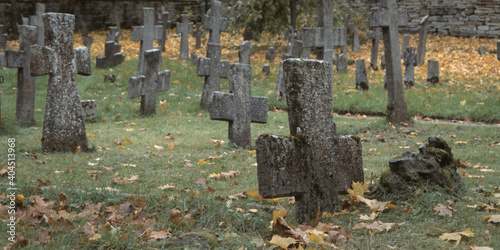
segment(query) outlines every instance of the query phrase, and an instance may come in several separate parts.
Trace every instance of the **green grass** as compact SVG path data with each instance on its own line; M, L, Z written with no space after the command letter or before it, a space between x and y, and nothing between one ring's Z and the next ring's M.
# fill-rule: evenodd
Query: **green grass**
M37 243L36 236L43 228L54 230L54 226L42 220L39 224L33 225L22 222L18 223L18 233L29 239L28 249L142 248L163 246L163 241L148 243L137 236L148 229L152 231L169 228L174 236L189 232L204 232L217 236L218 242L214 248L236 249L242 247L257 248L251 241L258 238L268 242L275 232L268 227L273 214L261 206L282 206L290 212L289 220L295 227L294 208L286 199L275 201L264 201L251 198L229 201L220 199L236 193L258 190L255 151L234 148L228 142L220 148L211 143L211 139L227 141L227 122L209 120L209 113L199 109L203 77L195 77L195 68L187 62L165 61L160 69L171 69L171 90L158 94L157 100L168 101L168 107L158 105L156 117L142 117L139 113L139 99L128 100L127 95L128 78L136 73L136 61L132 60L110 70L94 69L91 77L76 76L81 99L96 99L99 107L97 121L86 124L89 143L95 150L88 153L76 154L68 153L44 154L41 150L42 125L47 77L37 77L36 128L17 126L15 120L15 87L16 71L8 69L1 71L7 81L2 87L2 126L0 141L0 155L6 159L8 138L16 138L17 164L16 175L19 192L26 197L27 205L32 203L35 194L58 202L61 191L66 194L69 204L69 211L82 212L85 201L94 204L103 201L103 208L143 198L147 201L144 209L156 223L133 223L137 220L106 223L106 217L99 218L101 240L89 241L83 230L53 231L50 244L42 246ZM372 234L350 228L360 222L357 214L342 216L338 218L321 218L321 222L333 222L347 228L354 235L352 242L336 245L348 249L360 249L396 247L400 249L437 249L450 248L450 244L438 239L443 232L473 231L476 236L460 243L459 248L464 249L470 244L500 248L500 225L489 225L482 217L492 213L466 207L478 203L499 202L491 193L498 189L500 174L498 159L500 130L498 126L474 126L443 123L423 123L418 121L410 127L398 127L388 123L381 117L371 117L363 119L335 117L338 134L355 134L363 139L363 160L366 182L376 182L376 178L388 167L388 159L407 150L417 151L418 145L432 135L442 136L451 145L455 159L491 166L497 172L483 173L473 169L466 169L472 175L484 175L484 179L463 178L468 189L457 198L438 190L417 191L401 198L396 195L381 195L377 200L392 201L398 208L380 214L378 219L384 222L406 223L385 233ZM410 114L456 119L469 119L487 122L500 121L498 91L494 85L463 95L461 91L478 79L472 79L470 83L455 83L456 88L420 84L405 92ZM382 76L380 72L371 75L370 92L359 92L349 86L354 86L352 75L336 75L334 87L334 107L337 112L364 113L383 113L387 96L381 82ZM271 107L285 107L285 101L274 101L274 77L268 78L259 73L261 65L257 64L253 69L252 93L256 96L269 96ZM263 133L288 134L288 120L286 112L269 112L268 124L252 124L252 139ZM195 224L179 225L169 223L170 211L175 208L193 215ZM450 198L455 201L453 218L440 216L431 208L439 203L446 204ZM232 180L211 180L209 174L231 171L240 171L241 175ZM114 184L113 178L129 178L134 175L140 175L134 184ZM71 222L81 229L91 217L77 217ZM117 83L105 83L103 79L106 74L117 74ZM0 190L5 193L8 180L4 175L0 180ZM38 189L38 179L51 182L50 186ZM208 180L206 185L195 184L200 177ZM406 214L402 209L412 205L414 212ZM484 102L480 109L467 103ZM362 213L370 213L366 206L358 206ZM222 89L228 91L227 80L223 80ZM158 188L167 184L175 187L163 190ZM162 136L171 134L176 140L168 140ZM258 208L258 213L246 212L250 208ZM484 186L484 192L473 192L480 186ZM154 150L155 145L164 147L163 151ZM0 228L4 232L8 229L3 222ZM276 75L277 69L276 62L271 68ZM126 149L119 148L115 141L119 141ZM199 164L200 159L208 160L208 164ZM4 245L8 242L5 236L0 241ZM191 163L193 167L183 168L186 163ZM467 105L459 104L466 97ZM2 219L6 219L6 212L1 212ZM2 168L6 166L6 160L2 160ZM107 187L117 191L101 190ZM447 104L440 106L443 98ZM126 142L127 137L133 144Z

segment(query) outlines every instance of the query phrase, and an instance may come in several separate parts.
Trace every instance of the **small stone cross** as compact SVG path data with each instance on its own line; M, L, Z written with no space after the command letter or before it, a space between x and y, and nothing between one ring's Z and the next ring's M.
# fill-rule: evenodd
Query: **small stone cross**
M73 152L79 148L83 151L87 151L88 147L83 114L77 87L75 80L75 74L91 75L91 70L90 53L86 47L82 47L73 49L73 38L75 23L75 15L58 13L45 13L43 17L45 29L45 46L35 45L31 46L31 62L30 67L32 76L37 76L49 74L49 80L47 88L47 93L45 113L43 125L42 148L43 152Z
M404 53L404 65L406 66L404 78L404 83L406 87L413 87L415 83L414 72L414 67L416 63L415 47L408 47Z
M32 45L36 43L37 35L37 27L28 25L19 25L18 28L20 44L19 47L20 47L19 51L6 50L5 53L6 64L7 68L18 68L17 96L16 103L16 118L19 123L26 125L34 125L35 123L34 113L35 105L35 94L36 90L35 85L35 77L32 77L30 67L31 55L30 50Z
M129 84L128 97L131 98L141 97L140 113L144 115L151 115L155 114L156 102L156 93L166 91L169 89L170 81L170 71L168 70L158 72L159 65L161 64L161 51L158 49L153 49L145 52L145 73L136 77L131 77L129 80Z
M143 12L144 24L143 26L133 26L131 33L131 41L141 41L139 58L138 67L138 75L145 75L145 68L144 55L145 51L153 49L153 40L160 40L162 37L162 31L163 27L160 25L154 25L154 8L143 8Z
M179 60L185 60L189 59L189 45L188 40L189 34L193 32L193 23L191 22L188 23L189 18L189 14L182 14L181 17L181 23L177 22L176 25L176 33L181 33L180 52Z
M214 91L220 91L220 78L228 78L228 67L229 63L228 60L221 60L221 55L222 45L218 44L208 43L207 48L207 57L198 57L197 74L199 76L205 76L205 78L201 100L200 106L202 109L209 110L210 108L211 101L210 99Z
M229 141L237 145L238 147L247 148L251 147L251 122L263 123L267 123L268 97L251 97L251 66L247 64L229 64L229 75L230 93L225 93L217 91L213 91L210 113L210 120L223 120L229 122L229 133L228 137Z
M253 46L251 42L249 41L245 41L240 45L239 50L239 63L242 64L246 64L250 65L251 63L250 57L253 51Z
M265 56L267 61L271 62L274 62L276 55L276 50L273 46L269 47L267 51Z
M288 117L290 129L290 136L268 135L259 135L256 141L258 185L260 195L265 198L273 198L289 196L295 196L296 206L295 213L299 222L314 218L318 213L327 212L333 213L339 206L338 194L346 192L353 182L364 181L364 176L362 164L362 148L360 140L353 136L335 136L336 126L333 120L332 74L330 69L331 65L323 61L298 59L288 59L283 62L284 74L288 107Z
M109 33L106 34L106 41L112 41L118 43L119 43L120 33L120 31L118 27L116 26L109 26Z
M171 25L171 21L169 19L169 12L165 11L163 11L161 15L162 24L162 28L163 26L160 42L159 40L160 50L163 52L165 52L165 43L168 38L167 30L170 26Z
M202 24L198 23L196 25L196 31L195 29L192 33L192 36L195 37L196 41L195 47L196 49L200 49L201 47L201 39L203 35L203 30L201 29L201 25Z
M211 14L210 16L204 15L203 26L205 30L210 30L209 43L220 44L220 33L227 30L228 23L227 18L221 18L222 5L220 1L212 0L210 4L211 8L210 10Z
M107 41L105 44L105 56L97 56L96 59L96 68L110 68L120 64L123 63L125 56L124 54L120 53L121 48L121 44L117 43L113 41Z

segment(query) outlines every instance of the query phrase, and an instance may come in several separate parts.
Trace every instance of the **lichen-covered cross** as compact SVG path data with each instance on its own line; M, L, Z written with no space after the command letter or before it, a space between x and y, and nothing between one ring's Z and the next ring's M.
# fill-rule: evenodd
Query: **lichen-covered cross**
M220 91L220 78L228 78L228 67L229 63L228 60L221 60L221 55L222 45L218 44L209 43L207 46L207 57L198 57L197 74L199 76L205 76L205 78L201 100L200 105L201 109L209 110L211 102L211 96L214 91Z
M203 26L205 30L210 30L209 43L213 43L220 44L220 33L227 31L228 23L227 18L221 18L222 5L220 1L212 0L210 4L211 8L210 10L211 16L205 15L203 21Z
M121 49L121 44L117 43L113 41L107 41L105 44L105 56L96 56L96 68L110 68L120 64L123 63L125 56L124 54L120 53Z
M143 8L143 14L144 22L143 26L133 26L131 33L131 41L141 41L140 48L139 60L138 65L138 75L144 75L145 71L145 67L144 56L145 51L153 49L153 41L162 39L162 31L163 27L160 25L154 25L154 17L155 15L154 8Z

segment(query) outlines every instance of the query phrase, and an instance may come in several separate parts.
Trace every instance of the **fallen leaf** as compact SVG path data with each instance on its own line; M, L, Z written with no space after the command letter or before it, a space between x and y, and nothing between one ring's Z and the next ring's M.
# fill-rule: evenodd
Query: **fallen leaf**
M469 248L472 250L494 250L493 248L489 247L477 246L473 245L469 245Z
M369 216L364 214L360 214L359 216L360 220L371 220L369 221L373 220L378 217L378 213L374 212L372 212Z
M202 186L206 185L207 181L205 178L200 178L196 180L195 183L195 184L202 185L204 185Z
M122 178L118 178L120 177L113 178L113 182L117 184L133 184L139 177L139 175L133 175L129 178L125 177L121 179Z
M176 187L168 184L166 184L163 186L158 187L158 189L163 189L161 190L168 189L172 189Z
M488 215L482 218L487 219L488 219L488 222L495 223L500 223L500 215Z
M352 187L352 189L348 189L347 191L350 198L357 201L357 197L358 195L362 197L364 196L364 193L368 188L367 184L363 182L353 182Z
M439 212L439 215L452 217L452 211L450 207L449 206L445 206L441 204L436 205L438 206L433 207L433 211L434 210Z
M475 234L469 230L465 230L465 231L453 233L443 233L439 238L440 240L449 241L456 241L455 246L457 246L462 238L462 236L467 237L474 237Z
M153 231L148 234L148 239L151 240L156 241L164 239L171 238L172 236L170 229L164 229L157 231Z
M164 150L164 147L156 145L154 145L153 148L153 150L158 150L156 151Z
M96 233L88 237L88 239L89 241L93 241L101 239L103 237L98 233Z
M128 138L125 136L123 138L124 141L130 144L133 144L133 141L132 141Z
M376 221L370 224L362 223L357 224L353 226L353 229L365 229L366 231L375 232L380 232L387 231L391 229L395 226L398 226L404 224L404 222L402 223L384 223L380 221Z
M272 239L268 242L272 245L275 245L280 247L284 249L288 249L289 246L295 244L299 242L296 239L292 238L289 237L285 238L282 237L277 235L273 235Z

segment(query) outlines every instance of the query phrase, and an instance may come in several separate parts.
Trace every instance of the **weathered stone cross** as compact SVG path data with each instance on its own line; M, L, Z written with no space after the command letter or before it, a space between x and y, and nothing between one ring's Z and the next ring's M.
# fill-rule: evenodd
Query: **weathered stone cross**
M251 66L247 64L229 64L229 75L230 93L225 93L217 91L213 91L210 113L210 120L223 120L229 122L229 133L228 137L229 141L237 145L238 147L247 148L251 147L251 122L262 123L267 123L268 97L251 97Z
M204 15L203 26L205 30L210 30L210 34L208 43L220 44L220 33L226 31L228 25L227 18L221 18L221 13L222 5L220 1L212 0L210 4L211 8L210 10L211 14L210 16Z
M121 44L117 43L113 41L107 41L105 44L105 56L97 56L96 59L96 67L99 68L110 68L120 64L123 63L125 56L124 54L120 53L121 49Z
M5 52L6 47L7 35L8 34L3 33L4 25L0 25L0 50L3 50ZM4 67L5 66L5 62L4 53L0 53L0 67Z
M128 97L131 98L141 97L140 113L144 115L151 115L155 114L156 102L156 93L166 91L169 89L170 81L170 71L168 70L158 72L159 65L161 64L161 51L157 49L145 51L145 73L136 77L131 77L129 80L129 84Z
M144 22L143 26L133 26L131 33L131 41L141 41L139 58L138 67L138 75L145 75L145 68L144 55L145 51L153 49L153 40L160 40L162 37L162 31L163 27L160 25L154 25L154 14L155 16L154 8L143 8L143 14Z
M371 40L372 40L371 55L370 64L369 68L373 70L378 70L378 61L379 41L384 39L381 30L380 32L380 28L376 28L375 30L367 31L367 38Z
M169 12L165 11L162 11L161 17L162 23L163 29L162 27L162 32L160 42L159 40L160 50L163 52L165 52L165 43L167 39L168 41L167 30L171 25L171 21L169 19Z
M200 49L201 47L201 39L203 35L203 31L200 26L201 26L201 23L197 23L196 26L196 31L195 29L192 33L192 35L196 40L195 47L196 49Z
M221 55L222 45L212 43L208 43L207 48L207 58L201 57L198 58L197 73L198 76L205 76L205 78L201 100L200 105L201 109L210 110L212 92L216 91L220 91L220 78L228 78L228 67L229 63L228 60L221 60Z
M176 33L181 33L180 52L179 60L185 60L189 59L189 45L188 40L189 34L193 32L193 23L191 22L188 23L189 18L189 14L182 14L181 17L181 23L177 22L176 25Z
M119 43L120 33L120 31L118 27L116 26L109 26L109 33L106 34L106 40L107 42L112 41L118 43Z
M386 60L386 81L388 93L387 113L386 115L388 120L394 122L411 122L411 118L407 110L407 105L404 98L403 81L399 37L398 27L403 26L407 24L407 19L406 10L402 9L396 9L397 5L395 0L381 0L381 8L375 8L371 10L370 23L371 28L382 27L383 38L384 42L384 48Z
M82 47L73 49L73 35L75 23L74 15L57 13L48 13L43 15L43 19L45 28L45 46L35 45L31 46L31 62L30 67L32 76L37 76L49 74L45 113L43 125L42 148L44 152L74 152L79 146L82 151L88 150L83 113L77 87L75 80L75 74L87 75L91 75L91 70L90 53L86 47Z
M16 103L16 118L19 123L26 125L31 125L35 124L34 112L35 106L35 78L31 76L30 64L31 58L30 50L32 45L36 43L37 35L37 27L28 25L19 25L18 28L20 44L19 47L20 47L19 51L7 50L5 52L6 66L9 68L18 68L17 96Z
M362 162L362 149L361 142L353 136L335 136L336 126L333 120L332 73L329 69L330 65L323 61L298 59L287 59L283 63L290 132L290 136L266 135L259 135L256 141L259 193L263 198L274 198L288 196L295 196L297 219L302 222L315 217L318 212L333 212L339 205L338 194L346 192L353 182L364 181Z
M239 50L239 63L243 64L247 64L249 65L251 64L251 60L250 58L253 51L253 46L251 42L249 41L245 41L240 45Z
M42 16L45 12L45 4L39 3L37 3L36 6L36 14L34 17L34 22L30 24L36 26L37 26L38 33L37 36L36 44L37 44L43 47L45 38L44 35L44 23L42 17Z

